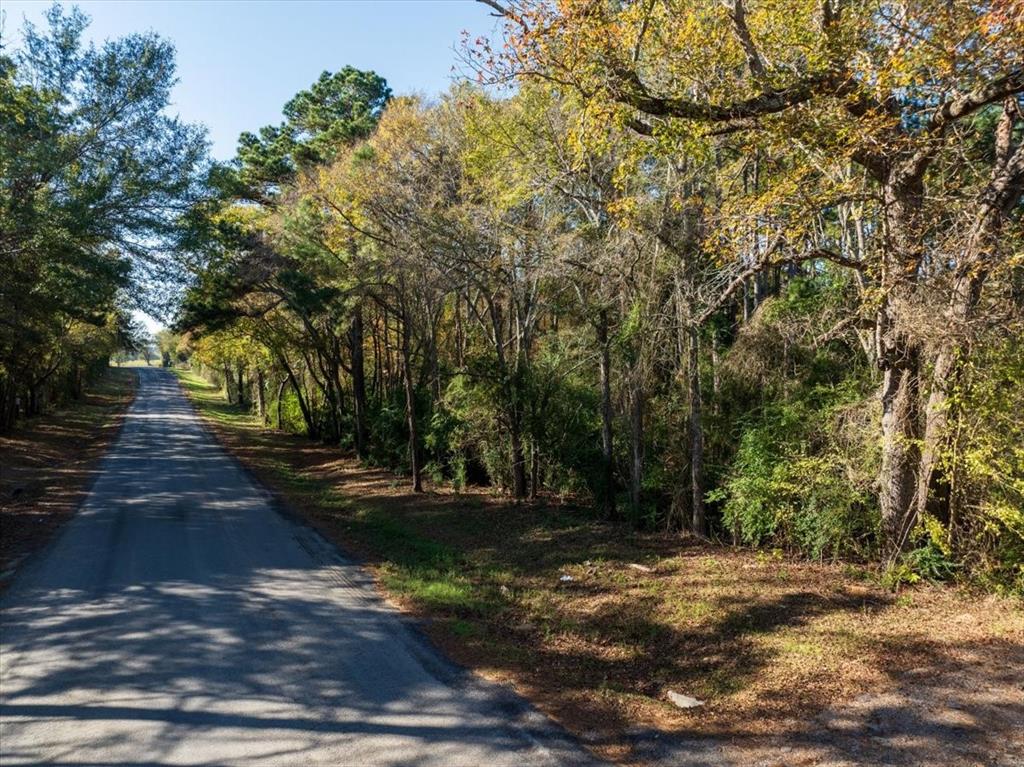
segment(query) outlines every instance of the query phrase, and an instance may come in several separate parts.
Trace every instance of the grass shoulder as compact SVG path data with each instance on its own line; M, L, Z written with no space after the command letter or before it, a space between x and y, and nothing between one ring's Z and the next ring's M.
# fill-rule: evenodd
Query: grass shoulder
M876 586L855 567L812 563L669 536L640 534L626 527L594 520L588 510L550 504L516 504L478 490L461 493L436 487L421 495L407 492L405 482L386 471L362 466L336 449L265 429L249 414L225 403L219 391L191 372L176 371L187 392L227 448L322 533L365 561L392 602L424 619L429 635L452 657L491 679L509 683L592 744L602 756L627 762L641 759L633 733L639 728L687 738L751 736L739 758L756 761L755 744L794 736L793 727L811 726L830 707L869 696L894 696L911 678L945 678L965 668L978 669L972 686L989 684L989 698L1012 695L1013 687L997 677L1024 649L1024 615L1018 603L992 596L979 601L953 588L923 587L896 596ZM670 690L703 700L701 708L682 710L667 702ZM998 738L999 726L979 737ZM920 695L914 705L932 705Z

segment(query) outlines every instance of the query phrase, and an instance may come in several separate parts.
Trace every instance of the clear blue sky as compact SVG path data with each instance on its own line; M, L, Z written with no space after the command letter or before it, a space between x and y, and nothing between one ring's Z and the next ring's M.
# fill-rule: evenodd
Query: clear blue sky
M347 65L373 70L387 79L394 92L434 95L447 89L458 61L455 51L463 28L476 35L492 33L495 21L486 6L469 0L338 0L330 2L215 0L85 0L76 4L93 19L88 34L94 41L152 29L176 45L179 83L174 93L175 109L185 120L207 124L215 158L222 159L233 157L238 134L280 121L282 106L293 94L310 86L323 70L335 71ZM50 1L0 0L5 19L4 39L17 47L23 17L39 23Z

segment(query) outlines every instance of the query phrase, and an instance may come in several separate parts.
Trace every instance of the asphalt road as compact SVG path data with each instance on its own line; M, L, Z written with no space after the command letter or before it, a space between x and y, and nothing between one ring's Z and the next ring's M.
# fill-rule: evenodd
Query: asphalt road
M66 765L430 765L517 766L592 764L590 757L565 734L508 691L482 682L443 659L408 622L377 597L366 575L310 529L283 516L203 428L172 375L158 369L141 369L138 396L86 502L54 543L19 574L0 601L0 764Z

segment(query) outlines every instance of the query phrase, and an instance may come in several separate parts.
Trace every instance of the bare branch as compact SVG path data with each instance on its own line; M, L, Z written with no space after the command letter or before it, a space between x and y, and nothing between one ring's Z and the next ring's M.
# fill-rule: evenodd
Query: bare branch
M512 18L511 9L494 0L476 0L476 2L483 4L493 9L498 16Z

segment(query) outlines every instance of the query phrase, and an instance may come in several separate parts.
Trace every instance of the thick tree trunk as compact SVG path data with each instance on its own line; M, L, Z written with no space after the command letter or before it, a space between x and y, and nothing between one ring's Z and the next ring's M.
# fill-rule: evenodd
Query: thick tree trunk
M881 348L884 355L895 358L884 368L881 395L882 417L882 459L879 477L879 496L883 542L886 552L892 556L903 547L913 524L912 510L916 487L916 477L919 465L919 452L916 444L918 412L918 383L919 369L918 354L904 338L896 337Z
M699 536L707 536L704 501L704 479L703 475L704 449L702 411L702 401L699 368L699 336L696 328L690 328L688 333L689 337L689 358L688 371L690 414L691 507L692 513L691 530Z
M614 474L613 415L611 392L611 367L610 348L608 336L608 319L607 310L601 310L597 327L597 339L600 350L600 371L602 438L602 501L605 513L611 520L616 517Z
M898 554L906 542L914 522L914 501L920 458L918 445L920 408L919 397L920 356L918 346L901 326L903 319L898 315L899 304L912 296L915 289L922 256L921 221L924 190L919 171L900 170L891 172L883 186L885 238L881 284L884 303L879 309L876 320L877 356L883 379L880 394L882 443L881 465L878 480L883 552L891 558Z

